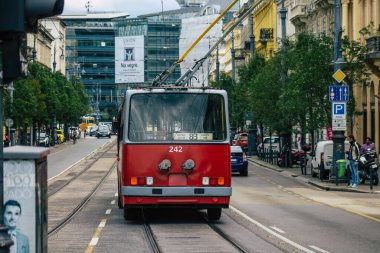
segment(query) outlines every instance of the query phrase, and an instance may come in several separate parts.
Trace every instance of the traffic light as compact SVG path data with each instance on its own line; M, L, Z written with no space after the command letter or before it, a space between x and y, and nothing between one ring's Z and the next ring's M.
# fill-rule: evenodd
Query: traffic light
M0 0L0 35L2 39L5 36L13 36L20 33L27 32L36 32L37 28L37 23L38 19L54 16L62 13L64 5L64 0L11 0L13 1L5 0Z
M64 5L64 0L0 0L0 39L2 47L0 50L2 50L3 66L3 78L6 83L24 75L25 71L25 67L26 45L25 41L26 33L36 33L38 30L38 19L54 16L62 13Z
M25 28L26 32L35 32L37 28L37 23L38 19L54 16L61 14L63 10L64 4L64 0L22 0L25 1Z

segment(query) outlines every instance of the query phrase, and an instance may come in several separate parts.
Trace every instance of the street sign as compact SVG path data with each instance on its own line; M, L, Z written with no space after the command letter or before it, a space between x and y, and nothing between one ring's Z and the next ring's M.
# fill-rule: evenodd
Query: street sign
M7 127L9 127L13 126L13 122L14 123L12 119L11 118L7 118L5 123Z
M349 99L349 86L329 86L329 100L330 102L339 101L348 101Z
M333 119L332 122L332 130L335 131L345 131L346 129L346 119Z
M344 72L340 69L338 69L333 75L332 77L339 83L343 81L343 80L346 76Z
M344 102L333 102L332 107L332 118L333 120L340 119L346 119L346 103Z

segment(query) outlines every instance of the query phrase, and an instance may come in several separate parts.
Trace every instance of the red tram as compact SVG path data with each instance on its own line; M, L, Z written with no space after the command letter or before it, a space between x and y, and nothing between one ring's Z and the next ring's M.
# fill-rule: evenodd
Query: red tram
M124 219L135 219L142 208L155 208L166 207L207 209L207 215L210 220L219 220L223 208L228 208L232 191L231 184L231 176L227 95L225 91L205 88L168 87L164 88L151 88L131 90L127 90L124 102L120 109L118 139L118 204L120 208L124 208Z

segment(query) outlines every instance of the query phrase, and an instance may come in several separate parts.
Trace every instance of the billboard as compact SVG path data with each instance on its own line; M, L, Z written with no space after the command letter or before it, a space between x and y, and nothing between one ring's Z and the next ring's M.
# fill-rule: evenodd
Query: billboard
M144 82L144 36L128 36L124 37L115 37L115 83L135 83Z
M3 220L9 229L11 240L17 241L17 245L11 246L11 252L21 252L36 253L36 188L35 165L35 160L20 160L18 161L4 161L4 213Z

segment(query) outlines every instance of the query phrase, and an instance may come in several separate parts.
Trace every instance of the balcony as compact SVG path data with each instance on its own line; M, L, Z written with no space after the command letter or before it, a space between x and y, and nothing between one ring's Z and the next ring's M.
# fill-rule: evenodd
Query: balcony
M307 0L296 0L291 4L290 21L296 26L297 26L301 25L306 22L307 17L306 8L307 4Z
M245 49L235 49L235 60L244 59L245 59L246 54Z
M371 70L373 72L380 78L380 35L375 35L366 39L367 45L366 44L367 49L367 53L365 57L365 60L368 66Z
M263 28L261 29L260 30L260 36L259 41L262 42L273 41L273 28Z

